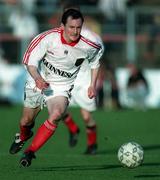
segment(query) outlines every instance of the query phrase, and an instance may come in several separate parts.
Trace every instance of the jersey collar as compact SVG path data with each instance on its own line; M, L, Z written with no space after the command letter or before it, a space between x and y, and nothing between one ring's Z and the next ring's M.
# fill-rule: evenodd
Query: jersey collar
M81 37L81 35L79 39L77 39L77 41L69 43L67 42L66 41L63 36L63 30L61 30L61 42L64 44L66 44L70 46L74 46L78 43Z

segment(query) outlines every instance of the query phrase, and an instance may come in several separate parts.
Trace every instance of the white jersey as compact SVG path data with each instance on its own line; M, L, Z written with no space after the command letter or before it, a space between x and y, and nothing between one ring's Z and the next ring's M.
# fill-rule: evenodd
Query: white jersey
M102 40L100 37L100 36L93 32L89 29L85 27L83 27L81 32L82 36L100 46L101 46L101 50L97 52L97 55L95 57L96 61L99 61L102 56L104 52L104 48ZM91 69L89 65L88 61L84 61L82 65L80 71L77 76L75 84L75 86L77 85L79 86L86 84L86 85L90 83L91 79ZM83 78L81 77L85 77L85 79Z
M58 28L43 32L35 38L33 40L30 44L24 56L23 61L24 64L36 66L41 75L47 82L56 86L71 86L73 83L78 73L80 68L83 61L88 61L90 68L94 69L99 67L99 60L96 55L102 50L101 46L81 36L79 40L76 42L69 44L64 40L62 34L62 30ZM27 81L33 81L30 75Z
M95 98L91 99L89 99L87 94L89 85L90 85L91 79L91 69L89 65L88 61L84 61L79 72L75 81L74 88L72 92L72 96L70 104L71 106L75 106L77 105L84 109L89 111L90 112L95 110L96 109L96 105ZM103 54L104 50L103 42L102 41L100 37L95 33L84 27L83 27L81 32L82 36L83 36L93 42L100 45L101 46L101 50L99 51L95 57L95 60L96 58L98 62L99 60Z

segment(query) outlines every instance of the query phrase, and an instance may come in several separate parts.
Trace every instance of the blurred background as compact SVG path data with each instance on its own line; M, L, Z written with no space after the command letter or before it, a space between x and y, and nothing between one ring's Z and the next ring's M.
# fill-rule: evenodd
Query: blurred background
M159 108L160 106L160 48L160 0L73 0L0 0L0 106L4 105L11 106L15 104L21 104L23 101L23 89L25 81L25 69L21 64L23 56L28 44L34 36L46 30L56 27L60 25L60 19L64 6L78 4L85 17L85 24L93 31L100 35L103 41L105 49L104 55L101 61L101 67L97 87L97 104L98 108L109 109L118 109L133 108L145 110L147 108Z

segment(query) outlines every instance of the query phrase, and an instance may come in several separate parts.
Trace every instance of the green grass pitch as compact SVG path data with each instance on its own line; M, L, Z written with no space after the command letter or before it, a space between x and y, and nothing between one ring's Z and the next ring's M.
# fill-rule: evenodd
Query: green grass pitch
M94 156L88 156L83 154L86 148L86 139L85 128L78 108L72 108L71 111L76 121L79 125L81 130L78 143L76 147L72 148L68 147L68 131L62 122L60 123L55 135L36 153L37 159L32 161L32 165L28 168L19 168L19 162L22 152L15 155L10 155L8 151L14 136L18 129L18 124L21 113L21 106L7 107L0 106L0 117L1 121L0 130L0 179L3 180L133 180L160 180L160 110L134 111L136 110L108 111L104 111L100 110L94 113L94 116L97 121L98 129L98 154ZM117 152L119 147L124 143L130 141L134 141L140 144L144 149L144 161L142 165L136 168L130 169L122 167L117 158ZM36 130L41 123L47 118L47 111L45 110L38 116L34 130ZM24 149L30 143L30 139L25 145Z

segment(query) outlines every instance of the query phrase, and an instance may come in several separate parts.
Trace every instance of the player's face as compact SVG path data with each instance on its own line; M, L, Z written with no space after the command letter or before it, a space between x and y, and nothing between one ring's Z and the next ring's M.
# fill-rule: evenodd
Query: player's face
M73 42L78 40L80 36L82 25L83 24L81 18L77 19L72 19L72 17L68 17L67 22L64 26L63 24L62 27L64 31L63 35L65 40L69 43Z

